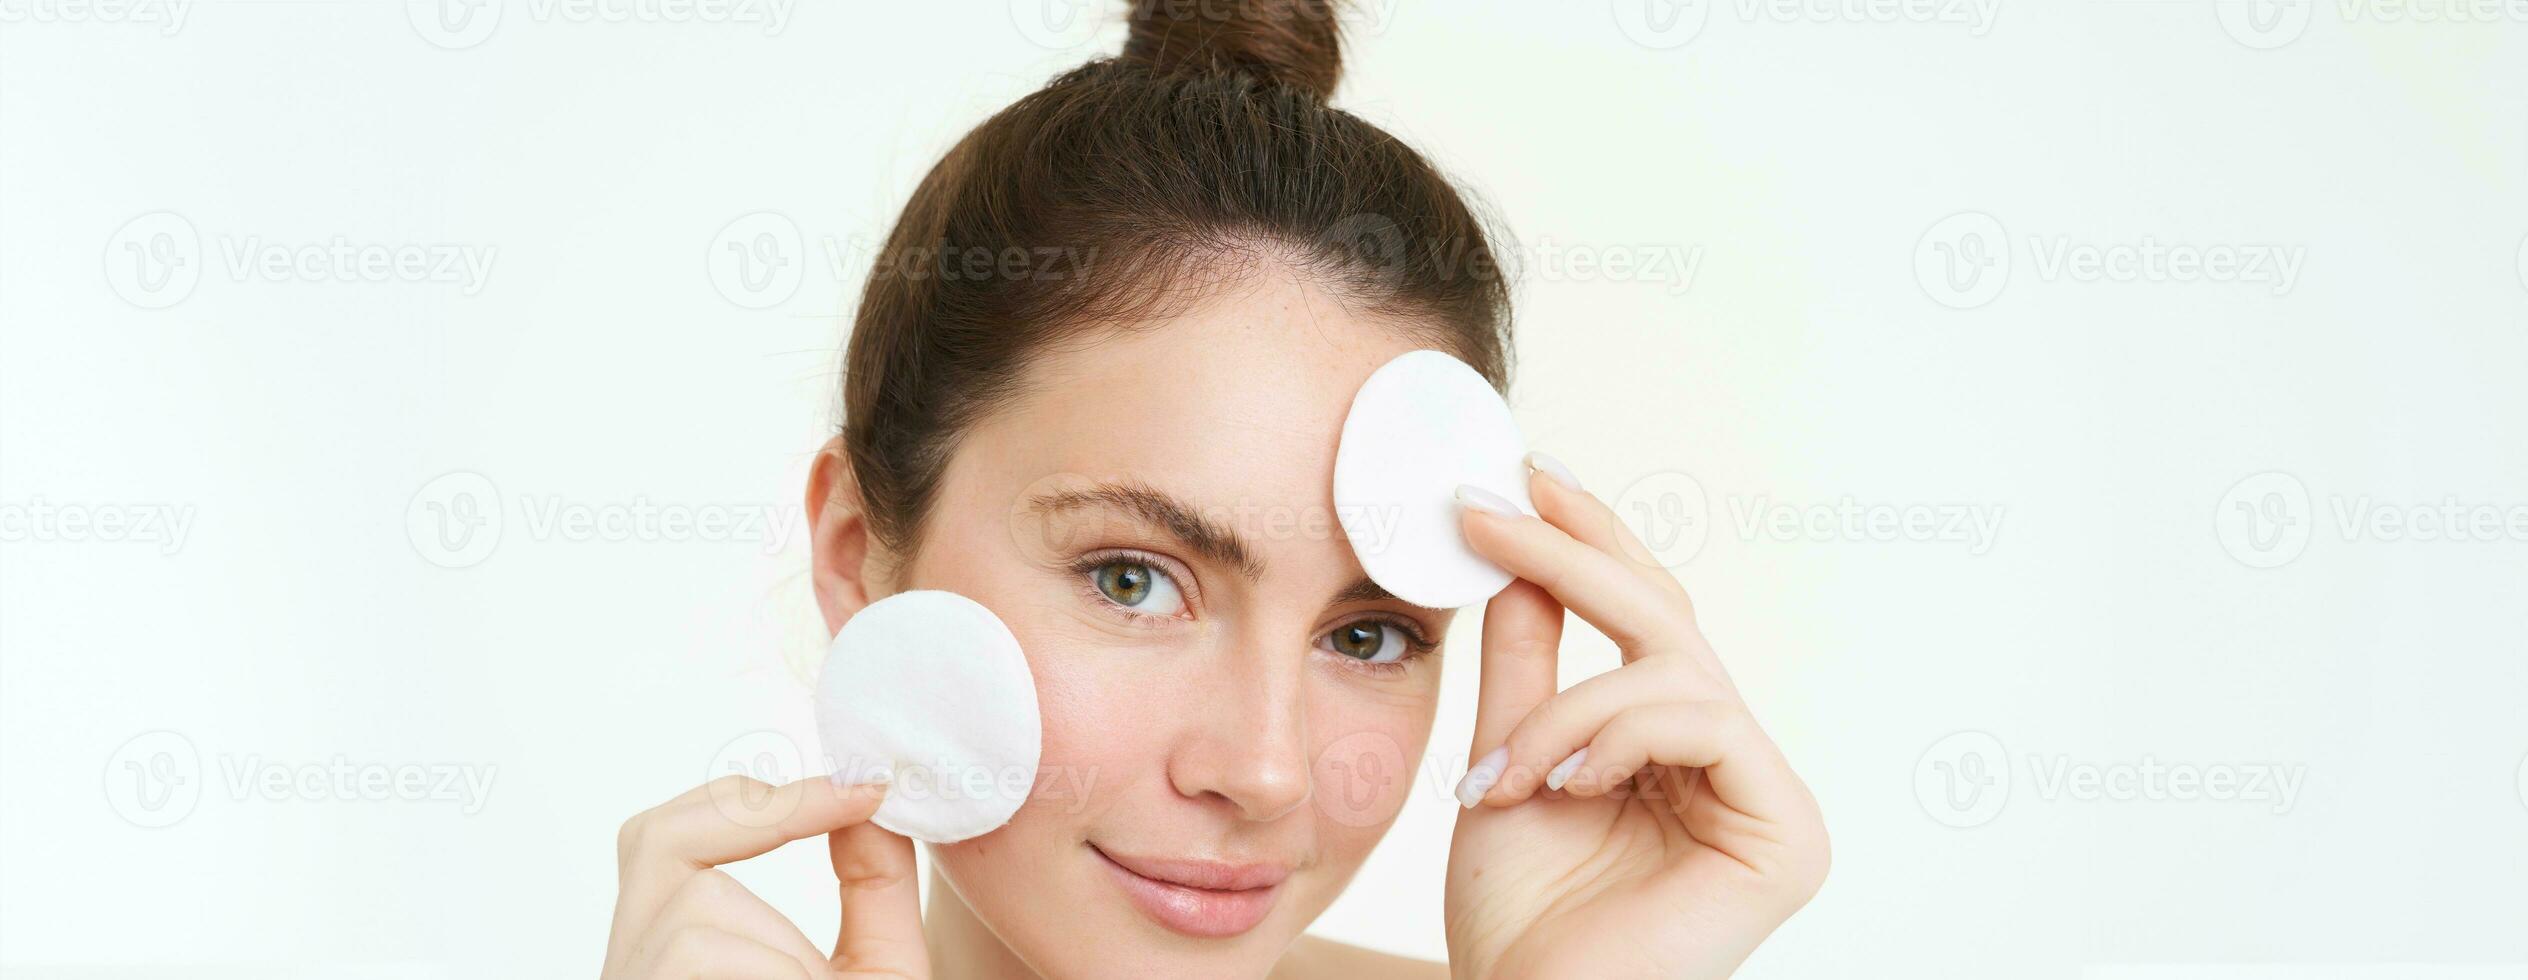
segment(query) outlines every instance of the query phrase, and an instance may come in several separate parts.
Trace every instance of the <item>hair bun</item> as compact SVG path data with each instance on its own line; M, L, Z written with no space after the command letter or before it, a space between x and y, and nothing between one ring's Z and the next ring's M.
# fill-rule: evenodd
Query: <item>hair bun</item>
M1322 101L1334 90L1341 67L1338 21L1333 0L1134 0L1123 59L1142 63L1163 74L1249 73L1267 82L1309 92Z

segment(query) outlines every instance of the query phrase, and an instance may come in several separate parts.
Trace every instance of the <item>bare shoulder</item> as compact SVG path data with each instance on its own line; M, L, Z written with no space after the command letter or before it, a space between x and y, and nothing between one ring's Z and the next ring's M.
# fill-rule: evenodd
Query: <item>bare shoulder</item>
M1371 978L1408 978L1412 980L1444 980L1450 975L1447 966L1442 963L1381 952L1304 934L1294 943L1273 972L1274 980L1312 980L1316 978L1354 977Z

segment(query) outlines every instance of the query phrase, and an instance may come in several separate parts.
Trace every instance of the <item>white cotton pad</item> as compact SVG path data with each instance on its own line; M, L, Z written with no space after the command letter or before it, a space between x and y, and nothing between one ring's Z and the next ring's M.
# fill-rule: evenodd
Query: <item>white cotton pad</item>
M1041 721L1032 673L1016 639L999 618L975 601L952 592L923 590L897 593L870 604L848 619L830 646L818 682L816 714L828 765L845 780L885 767L893 771L892 785L871 821L895 833L934 843L951 843L984 834L1008 822L1033 788L1041 749Z
M1508 585L1514 576L1476 554L1461 535L1457 486L1468 483L1495 493L1533 514L1525 461L1526 447L1506 403L1475 369L1441 351L1419 350L1401 355L1373 372L1356 395L1343 426L1333 474L1333 496L1341 523L1357 557L1372 580L1406 602L1433 608L1453 608L1485 601Z

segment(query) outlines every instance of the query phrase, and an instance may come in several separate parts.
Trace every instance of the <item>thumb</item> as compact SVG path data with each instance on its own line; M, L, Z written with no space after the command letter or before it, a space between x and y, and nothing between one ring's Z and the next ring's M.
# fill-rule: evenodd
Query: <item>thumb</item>
M923 930L913 841L870 822L861 822L829 833L829 849L841 896L841 922L830 963L841 976L929 977L930 969Z

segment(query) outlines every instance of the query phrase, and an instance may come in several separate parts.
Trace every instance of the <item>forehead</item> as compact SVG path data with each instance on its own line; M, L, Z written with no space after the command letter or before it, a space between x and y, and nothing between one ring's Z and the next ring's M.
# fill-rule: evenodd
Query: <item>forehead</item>
M1172 319L1057 345L1028 366L1023 392L967 433L947 473L946 497L978 491L1011 500L1048 478L1135 479L1206 509L1248 536L1285 538L1294 510L1332 515L1331 480L1336 445L1352 396L1371 372L1398 354L1426 345L1392 322L1354 313L1321 290L1281 275L1267 275L1205 301Z

